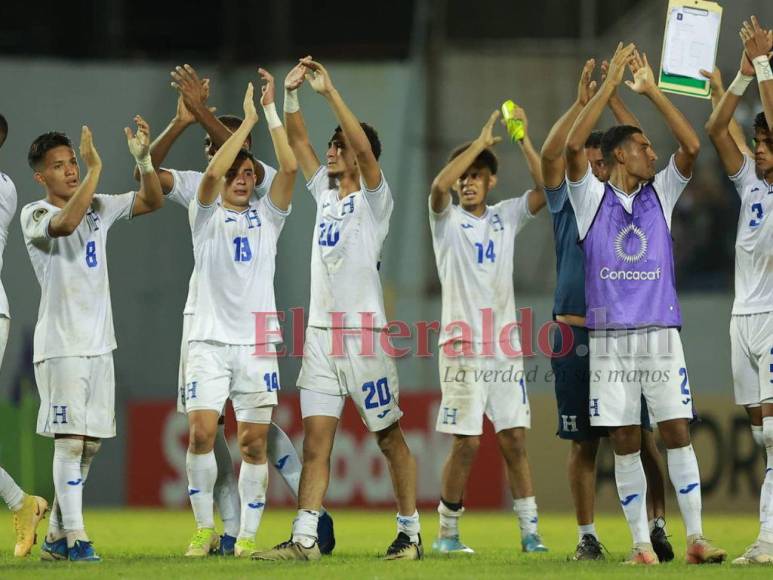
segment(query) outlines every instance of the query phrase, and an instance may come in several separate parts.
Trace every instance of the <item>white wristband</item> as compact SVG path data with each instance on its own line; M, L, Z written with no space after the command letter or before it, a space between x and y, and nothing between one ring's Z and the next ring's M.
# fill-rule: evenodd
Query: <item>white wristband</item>
M284 108L285 113L293 113L298 112L300 108L297 90L298 89L292 90L285 89Z
M765 81L773 80L773 72L771 69L770 61L766 55L760 55L752 60L754 66L758 83L761 83Z
M753 76L745 75L739 71L737 75L728 88L728 91L733 94L738 96L742 96L747 88L754 78Z
M268 105L263 107L263 109L269 129L271 130L282 126L282 123L280 119L276 110L275 103L271 103Z
M152 163L151 155L147 155L141 159L135 159L138 168L141 174L147 174L156 171Z

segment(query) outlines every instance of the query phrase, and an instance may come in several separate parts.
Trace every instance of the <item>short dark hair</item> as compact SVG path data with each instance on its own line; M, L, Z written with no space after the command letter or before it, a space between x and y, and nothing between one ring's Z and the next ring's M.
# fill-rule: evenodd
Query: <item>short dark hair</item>
M498 170L498 158L491 148L487 148L480 152L471 165L472 166L484 167L489 169L492 175L496 175ZM456 147L450 154L448 158L448 162L453 160L469 148L472 144L472 142L468 142Z
M603 135L601 142L601 151L605 162L608 165L615 163L613 153L616 148L620 146L628 140L635 134L643 134L642 130L638 127L630 125L618 125L607 130Z
M360 125L367 137L374 155L377 160L379 159L382 151L382 147L379 136L375 128L365 122L361 122ZM343 132L339 124L334 130L334 134L338 134Z
M236 170L243 162L243 161L248 159L252 162L253 170L257 171L257 161L253 154L249 151L244 149L240 149L235 158L234 161L229 169L226 173L227 182L230 182L227 177L228 173L232 170Z
M755 116L753 128L755 131L760 130L769 133L770 131L768 123L764 113L764 110Z
M7 137L8 131L8 124L6 118L0 113L0 147L3 145Z
M604 131L592 131L588 137L584 145L584 148L601 148L601 145L604 134Z
M228 128L231 132L235 132L239 127L243 121L243 119L237 116L233 115L221 115L217 117L220 122ZM248 135L246 140L252 145L252 137L251 133ZM207 143L211 143L211 137L207 134Z
M36 138L31 145L27 157L28 163L32 169L37 170L40 164L43 160L47 152L57 147L64 146L74 149L72 142L66 134L59 132L52 131L43 134Z

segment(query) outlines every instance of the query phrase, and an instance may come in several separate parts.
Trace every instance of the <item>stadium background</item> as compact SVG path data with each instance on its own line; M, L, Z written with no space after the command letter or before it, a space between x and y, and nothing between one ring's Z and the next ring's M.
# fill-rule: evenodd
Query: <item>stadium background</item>
M426 197L429 183L452 147L477 135L488 113L509 97L528 111L530 133L538 149L552 124L574 98L580 66L586 57L608 58L618 40L633 40L659 64L666 1L598 0L523 2L440 0L360 4L347 1L265 0L211 2L205 7L190 3L108 0L63 7L52 2L4 3L0 10L0 110L10 122L10 135L0 154L0 167L16 181L20 206L42 196L25 161L28 144L41 132L56 129L77 137L80 125L89 124L105 166L98 191L115 194L133 188L131 159L121 130L136 112L146 116L155 138L173 116L176 96L170 88L168 71L187 61L212 80L212 102L220 113L240 113L244 87L261 64L281 81L295 58L309 53L329 66L334 82L357 115L378 127L384 147L382 164L397 199L381 265L389 317L409 322L440 319L440 298L429 234ZM111 290L118 343L116 354L118 437L105 443L86 493L87 505L186 505L184 474L184 418L173 413L183 305L193 261L185 212L170 204L158 213L115 228L110 235ZM739 203L702 128L711 108L708 101L673 96L674 101L698 129L703 147L694 177L678 204L673 223L680 295L684 313L683 341L697 406L704 420L696 429L707 509L755 512L763 459L752 443L743 414L732 405L728 325L732 294L733 247ZM11 336L0 374L0 462L26 487L50 496L49 442L32 434L37 403L31 357L39 290L15 219L5 253L3 279L13 316ZM428 506L436 503L441 464L449 440L433 431L438 384L436 359L408 357L399 362L406 431L420 464L419 498ZM567 448L554 437L555 415L548 360L537 355L527 362L534 425L529 444L540 507L557 511L571 508L564 467ZM366 436L351 408L337 440L329 502L334 505L391 504L391 489L374 442ZM555 275L550 217L545 211L517 238L515 297L519 306L534 308L534 330L549 319ZM279 309L308 306L313 205L298 177L293 211L278 245L276 289ZM755 12L764 24L773 23L773 4L762 0L734 0L725 4L718 59L727 83L735 73L740 47L737 30L742 19ZM507 505L500 458L488 444L473 475L467 504L494 507ZM502 165L495 199L520 193L531 186L525 164L516 148L504 143L498 149ZM320 153L336 123L324 101L305 86L300 99L314 145ZM664 162L674 142L648 102L622 87L623 97L642 123ZM281 362L283 393L277 419L299 442L301 434L294 385L300 360L291 358ZM165 164L179 169L203 169L203 131L194 125L177 143ZM601 508L616 510L609 450L601 463ZM254 151L271 165L275 161L264 123L253 131ZM756 88L746 95L738 118L746 127L759 106ZM289 498L276 477L268 501L274 505Z

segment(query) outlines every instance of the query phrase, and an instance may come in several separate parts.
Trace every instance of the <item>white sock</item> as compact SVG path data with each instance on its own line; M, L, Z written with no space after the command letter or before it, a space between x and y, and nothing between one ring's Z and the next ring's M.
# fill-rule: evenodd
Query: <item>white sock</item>
M52 505L49 518L49 524L46 539L50 542L54 542L66 536L63 526L61 511L56 494Z
M578 542L581 541L584 535L591 535L598 540L598 535L595 527L595 523L589 523L591 524L578 525Z
M189 485L189 496L196 522L198 528L214 528L214 513L213 492L217 474L217 466L213 450L204 454L195 454L188 451L186 457L186 468Z
M675 489L677 499L688 537L695 535L702 535L701 511L702 507L700 477L697 460L692 445L667 450L667 460L669 477Z
M312 546L317 540L317 528L320 512L315 510L309 510L299 509L296 517L293 522L292 537L292 541L298 543L307 548Z
M536 534L538 527L538 515L535 497L532 496L513 500L513 509L519 520L519 525L522 538L530 534Z
M765 477L761 488L760 501L760 517L761 523L759 536L759 540L773 544L773 416L763 418L763 432L767 459Z
M233 466L233 462L224 432L224 425L218 425L214 446L214 454L217 466L217 475L214 488L214 501L223 523L225 535L236 537L240 529L240 494Z
M268 464L252 464L242 461L238 484L241 503L241 525L237 537L254 539L260 524L266 502L266 493L268 482Z
M84 525L82 511L83 478L81 472L81 463L84 447L84 441L80 439L66 438L56 438L54 444L53 471L53 478L59 507L61 514L62 526L68 537L68 546L73 545L76 539L88 539L83 537Z
M408 516L401 515L399 511L396 517L398 534L402 532L408 536L411 542L418 543L419 539L420 527L419 514L416 510L412 515Z
M465 511L463 507L458 510L453 510L449 508L440 500L437 510L439 514L439 538L459 537L459 520Z
M99 451L101 447L101 441L95 441L90 440L84 441L83 452L80 463L81 475L83 480L82 485L85 486L93 459Z
M274 423L270 423L268 437L268 454L269 460L276 469L287 485L295 499L297 500L302 464L297 452L291 440L283 430Z
M22 507L25 494L8 473L0 467L0 498L1 496L11 511L16 511Z
M650 543L647 514L646 501L647 484L639 450L633 454L619 455L615 454L615 477L618 493L623 511L633 537L634 544Z
M753 439L756 445L764 449L765 449L765 445L763 437L763 425L751 425L751 431Z

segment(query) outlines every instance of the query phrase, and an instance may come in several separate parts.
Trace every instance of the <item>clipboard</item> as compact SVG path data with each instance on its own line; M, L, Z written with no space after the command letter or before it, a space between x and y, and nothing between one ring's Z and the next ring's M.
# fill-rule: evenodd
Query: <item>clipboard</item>
M678 26L684 17L704 17L712 19L712 24L716 23L716 35L712 52L712 63L716 60L721 19L723 9L718 3L707 0L669 0L663 38L658 85L661 89L667 92L707 99L711 98L711 90L708 78L703 80L669 71L668 66L664 66L666 59L673 49L668 44L672 27Z

